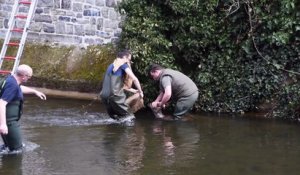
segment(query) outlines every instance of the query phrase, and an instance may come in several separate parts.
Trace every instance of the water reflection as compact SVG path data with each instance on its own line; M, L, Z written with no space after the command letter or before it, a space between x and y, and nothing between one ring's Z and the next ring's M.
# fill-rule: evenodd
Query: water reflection
M145 131L143 126L137 123L133 127L129 128L121 128L116 132L116 128L109 126L105 127L105 131L106 133L103 139L104 149L105 154L110 156L105 156L107 162L113 162L113 165L111 165L114 169L118 168L117 172L122 172L122 174L131 174L139 169L143 166L144 154L145 149L146 151L146 144Z
M9 174L13 175L13 174L17 175L21 175L23 174L22 169L22 157L24 157L20 154L16 154L18 155L5 155L0 158L1 162L0 167L1 165L1 170L3 169L4 171L0 171L4 174Z
M190 161L197 150L200 139L200 135L192 123L187 122L173 123L175 122L154 121L153 128L153 134L160 135L162 143L158 145L162 145L163 155L164 160L163 164L166 166L169 166L177 162L184 162L188 163L189 159Z
M6 175L36 175L41 174L46 175L50 175L49 170L47 170L45 158L44 160L42 156L41 158L37 153L33 152L27 153L29 152L25 152L22 154L11 154L1 155L0 158L0 170L1 174Z

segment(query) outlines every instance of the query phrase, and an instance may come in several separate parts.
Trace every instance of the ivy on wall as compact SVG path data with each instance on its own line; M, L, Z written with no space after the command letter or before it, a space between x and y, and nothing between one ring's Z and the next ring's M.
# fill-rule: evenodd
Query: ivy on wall
M262 102L272 102L273 107L267 116L295 119L299 118L298 108L300 104L300 89L298 81L300 73L300 2L295 0L264 0L258 1L248 0L124 0L118 6L119 12L125 16L120 43L120 47L129 47L133 52L134 58L134 70L142 80L148 97L155 98L151 95L156 90L147 76L146 67L153 62L182 71L193 79L199 87L200 95L196 106L198 110L218 112L244 112L256 110Z

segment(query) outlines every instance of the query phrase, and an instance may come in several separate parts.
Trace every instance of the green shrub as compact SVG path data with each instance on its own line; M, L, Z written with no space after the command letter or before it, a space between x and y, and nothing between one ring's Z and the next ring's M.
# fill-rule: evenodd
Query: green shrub
M120 46L130 48L134 55L134 70L143 82L146 95L151 100L155 98L153 95L156 90L147 76L145 69L150 63L155 62L167 67L179 70L190 76L198 84L200 95L196 106L198 110L218 112L245 112L257 109L258 105L266 101L274 101L281 106L270 112L271 116L286 118L295 118L300 117L296 112L286 112L296 110L300 103L299 96L293 94L299 94L298 79L300 68L300 2L295 0L265 0L257 1L249 0L243 1L223 0L219 1L215 0L123 0L119 5L119 12L125 16L120 42ZM289 103L280 102L289 99ZM293 96L293 98L287 98L287 96Z

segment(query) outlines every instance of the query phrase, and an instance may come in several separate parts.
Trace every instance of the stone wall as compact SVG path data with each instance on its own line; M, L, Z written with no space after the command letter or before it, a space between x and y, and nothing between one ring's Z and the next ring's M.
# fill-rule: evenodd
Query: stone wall
M74 45L79 46L100 45L110 43L114 43L118 38L121 31L119 24L121 20L121 16L115 9L117 5L121 0L38 0L37 7L34 16L30 25L27 40L41 43ZM14 0L0 0L0 38L3 39L7 30L8 23L14 2ZM23 6L18 10L25 13L28 9L28 6ZM25 22L20 20L15 24L18 26Z

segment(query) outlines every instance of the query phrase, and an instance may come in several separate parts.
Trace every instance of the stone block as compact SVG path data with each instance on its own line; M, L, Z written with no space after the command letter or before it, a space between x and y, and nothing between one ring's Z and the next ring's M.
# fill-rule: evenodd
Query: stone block
M66 27L65 30L66 34L70 34L73 35L74 33L74 25L72 24L66 24L65 27Z
M47 24L43 24L43 31L46 33L55 33L55 28L53 24L49 24L45 23Z
M117 20L118 16L117 12L113 9L109 9L108 14L108 18L112 20Z
M7 4L11 4L12 5L16 2L13 0L6 0L5 3ZM4 3L4 2L3 1L3 3Z
M87 19L83 19L85 18L79 19L77 17L77 23L80 24L89 24L89 20Z
M57 8L61 8L61 0L54 0L53 4L54 2L54 8L56 9Z
M116 4L115 0L106 0L106 6L109 7L114 7L112 8L116 7Z
M83 14L81 13L77 13L76 16L76 18L82 18L83 16Z
M91 25L95 25L96 23L96 18L92 17L90 19L90 23Z
M29 9L29 7L27 6L21 6L23 7L19 7L19 12L22 13L28 13Z
M24 28L26 21L24 20L16 20L15 22L15 26L18 28Z
M41 8L36 8L35 12L36 14L40 14L43 13L43 9Z
M109 8L103 8L101 9L102 17L107 18L110 16L108 14Z
M12 10L12 6L10 5L2 5L2 10L5 11L11 12Z
M84 31L85 35L95 35L96 31L94 26L92 25L85 25L84 27Z
M4 26L4 19L0 19L0 28L1 30Z
M83 5L80 3L73 3L73 11L76 12L82 12L83 10Z
M39 42L40 40L40 36L39 32L28 32L27 39L29 41L35 41Z
M56 9L52 10L52 15L54 16L59 15L63 15L61 16L66 15L66 11L64 10L59 9Z
M96 38L95 41L96 46L97 45L101 45L104 44L104 40L100 38Z
M86 16L101 16L101 14L100 10L96 9L87 9L83 11L83 15Z
M29 30L35 32L41 32L42 28L43 28L43 24L41 22L37 22L35 23L31 23L29 27Z
M42 12L45 14L50 14L51 9L46 7L47 8L43 8L44 11Z
M74 34L76 35L83 36L84 34L84 29L83 25L74 25Z
M0 38L5 38L5 37L7 30L1 29L0 32Z
M93 5L95 5L95 0L86 0L86 3Z
M102 38L106 38L105 39L112 37L110 35L110 33L102 31L97 31L96 35L97 33L97 37L98 36Z
M73 0L76 2L84 3L86 1L84 0Z
M76 23L77 21L77 19L76 18L72 18L71 21L72 23Z
M61 34L65 34L66 33L65 28L65 23L63 22L57 22L55 25L55 29L56 33Z
M59 21L61 21L70 22L71 20L71 18L66 16L60 16L58 17Z
M64 9L71 9L71 0L62 0L61 4L61 8Z
M103 30L103 18L98 18L96 24L97 30Z
M95 5L99 7L105 6L105 0L95 0Z
M66 16L73 17L75 17L75 12L71 11L67 11L66 14Z
M92 38L86 38L84 39L84 43L85 43L89 45L94 45L95 44L95 40Z
M38 2L37 6L40 7L54 7L54 3L57 3L58 0L53 0L55 1L51 0L38 0Z
M37 14L35 15L33 20L36 22L39 22L52 23L52 19L50 15L41 15Z
M4 24L3 22L5 28L8 28L8 25L9 19L5 18L4 20Z

